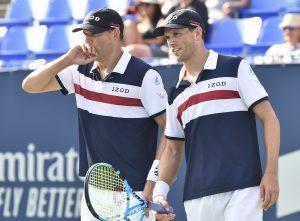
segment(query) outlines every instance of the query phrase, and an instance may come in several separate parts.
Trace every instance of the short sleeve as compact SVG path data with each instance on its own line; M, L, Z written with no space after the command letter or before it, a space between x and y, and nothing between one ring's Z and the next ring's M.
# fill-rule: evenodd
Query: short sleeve
M61 91L64 95L69 94L70 94L74 93L75 89L74 88L74 73L77 69L78 67L77 65L73 65L66 68L57 74L56 77L57 80L62 89L61 90Z
M177 140L184 140L185 138L183 128L179 121L177 117L178 113L178 111L174 104L166 106L168 107L166 112L167 118L166 124L165 135L168 139Z
M158 72L152 69L149 69L145 75L142 83L140 96L143 105L149 115L149 116L154 117L159 115L164 112L165 112L167 104L167 94L164 88L164 86L161 77Z
M242 60L239 66L238 71L238 90L241 98L247 106L250 110L251 109L257 104L264 100L268 99L268 95L264 88L253 71L250 65L246 60Z

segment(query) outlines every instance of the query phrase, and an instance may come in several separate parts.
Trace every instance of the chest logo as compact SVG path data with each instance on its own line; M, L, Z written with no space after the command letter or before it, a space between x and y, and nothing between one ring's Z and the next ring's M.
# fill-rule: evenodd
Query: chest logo
M221 85L222 87L226 86L226 82L224 81L221 81L217 82L213 82L208 84L208 88L220 87Z
M113 87L112 90L112 91L122 93L129 93L129 89L117 87Z
M158 77L156 76L155 80L154 81L155 85L160 85L160 82Z

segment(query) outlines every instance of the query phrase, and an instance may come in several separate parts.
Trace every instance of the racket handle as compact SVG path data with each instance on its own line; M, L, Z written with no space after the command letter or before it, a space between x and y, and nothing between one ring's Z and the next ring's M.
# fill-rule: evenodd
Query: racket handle
M164 214L168 214L172 213L173 215L173 209L170 205L169 210L166 210L163 205L148 201L148 205L147 207L151 210L158 212L156 213Z

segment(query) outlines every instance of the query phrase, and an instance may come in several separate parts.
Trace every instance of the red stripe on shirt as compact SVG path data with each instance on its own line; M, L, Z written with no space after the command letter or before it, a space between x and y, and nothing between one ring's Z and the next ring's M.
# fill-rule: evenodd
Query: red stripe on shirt
M90 91L81 87L81 86L76 84L74 85L75 89L75 93L81 95L85 98L89 100L105 103L118 105L129 106L137 106L141 107L143 106L141 100L139 99L122 97L118 96L110 95L107 94Z
M197 94L190 97L189 98L189 99L179 106L177 118L182 125L181 117L183 112L188 108L194 105L207 101L215 100L228 99L240 98L238 91L226 90L216 90L218 91L213 91Z

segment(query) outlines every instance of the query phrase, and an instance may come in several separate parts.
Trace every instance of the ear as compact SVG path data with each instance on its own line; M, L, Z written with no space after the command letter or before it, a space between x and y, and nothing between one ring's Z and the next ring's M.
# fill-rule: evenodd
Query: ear
M120 35L120 29L119 28L115 28L113 31L113 37L116 39L118 39Z
M201 27L197 27L195 30L196 36L196 38L200 40L201 39L202 41L203 37L202 39L203 32L203 29Z

